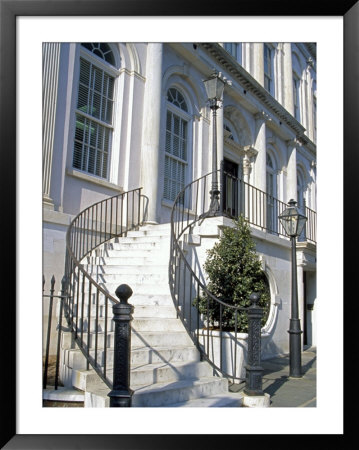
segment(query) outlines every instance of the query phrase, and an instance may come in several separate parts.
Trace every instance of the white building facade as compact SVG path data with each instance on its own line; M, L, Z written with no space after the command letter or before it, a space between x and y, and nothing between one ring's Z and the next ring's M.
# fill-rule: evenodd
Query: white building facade
M316 238L315 234L316 198L316 44L285 43L44 43L43 50L43 249L44 274L47 281L54 273L57 280L63 277L65 260L65 235L71 220L82 210L102 199L140 187L148 199L147 222L151 224L169 224L173 204L177 195L185 186L212 171L212 118L203 81L215 69L231 82L225 86L222 104L217 113L217 152L218 166L264 195L266 217L262 225L250 225L271 289L271 311L266 325L263 352L264 357L288 352L288 331L290 312L290 279L291 257L289 240L276 231L278 211L274 205L294 199L308 218L307 231L298 239L297 250L299 307L304 346L315 346L316 280ZM222 187L227 207L236 212L230 184ZM202 246L197 252L203 262L205 249L213 245L215 239L202 236Z

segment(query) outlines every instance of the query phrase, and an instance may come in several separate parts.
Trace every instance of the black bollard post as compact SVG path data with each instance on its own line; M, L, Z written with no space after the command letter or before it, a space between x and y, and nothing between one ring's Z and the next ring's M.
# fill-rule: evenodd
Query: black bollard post
M263 369L261 366L261 321L263 314L263 310L258 304L260 297L258 293L252 293L250 296L251 305L247 308L248 320L248 358L246 367L246 386L244 390L244 393L251 396L256 396L263 395L262 384L262 375Z
M113 304L113 310L115 326L114 358L113 379L113 389L108 395L110 398L110 407L131 407L132 399L133 392L130 388L130 372L131 350L131 328L132 314L134 310L133 306L127 303L128 298L133 294L132 290L128 285L122 284L116 290L116 296L120 299L120 303Z

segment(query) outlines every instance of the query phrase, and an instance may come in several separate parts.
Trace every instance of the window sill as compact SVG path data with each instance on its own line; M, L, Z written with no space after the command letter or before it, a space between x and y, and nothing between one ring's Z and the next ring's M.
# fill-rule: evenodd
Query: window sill
M67 169L66 173L67 175L87 182L100 186L113 190L117 192L122 193L123 192L123 188L119 186L102 179L89 175L83 172L78 171L74 169Z

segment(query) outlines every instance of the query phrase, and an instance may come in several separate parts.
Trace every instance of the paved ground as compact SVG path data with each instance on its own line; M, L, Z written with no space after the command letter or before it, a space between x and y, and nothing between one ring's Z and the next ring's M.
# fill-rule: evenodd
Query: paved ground
M302 370L303 376L300 378L289 378L289 356L278 357L268 360L262 361L263 373L263 388L264 392L269 394L271 403L269 407L316 407L316 353L315 349L310 349L302 352ZM246 384L242 383L241 385L232 385L230 391L238 392L244 388Z

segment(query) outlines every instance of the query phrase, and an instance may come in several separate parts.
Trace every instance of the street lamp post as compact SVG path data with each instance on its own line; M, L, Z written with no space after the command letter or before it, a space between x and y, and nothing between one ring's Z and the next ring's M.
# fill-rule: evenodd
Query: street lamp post
M207 217L214 216L220 211L220 192L218 183L217 162L217 110L223 94L225 84L232 84L224 78L223 78L221 73L214 70L210 77L204 81L205 87L210 108L212 110L213 124L212 143L213 141L212 162L212 169L213 173L212 178L212 184L210 194L210 206L208 212L203 215Z
M290 352L290 371L289 376L299 378L302 376L301 367L301 330L298 307L297 269L296 258L296 237L300 235L307 220L306 216L300 214L296 206L296 202L292 198L288 203L289 206L279 215L279 219L287 234L291 240L291 255L292 265L291 288L291 311L290 326L288 331L290 336L289 348Z

